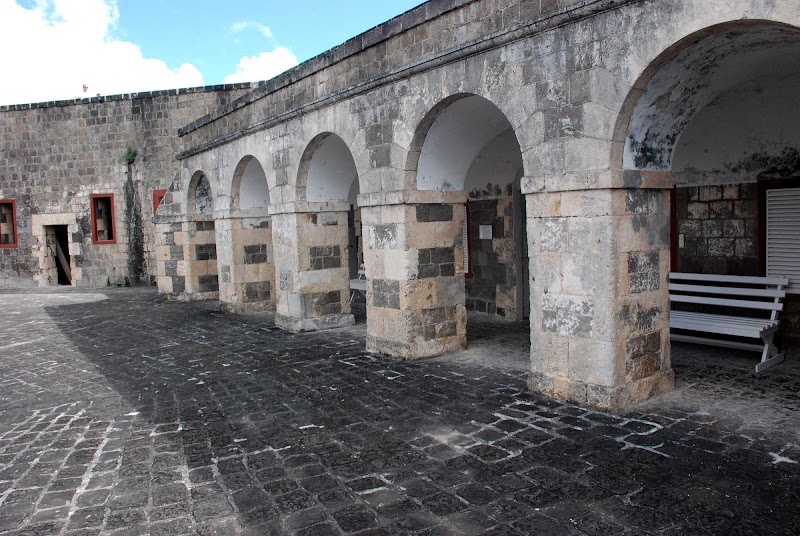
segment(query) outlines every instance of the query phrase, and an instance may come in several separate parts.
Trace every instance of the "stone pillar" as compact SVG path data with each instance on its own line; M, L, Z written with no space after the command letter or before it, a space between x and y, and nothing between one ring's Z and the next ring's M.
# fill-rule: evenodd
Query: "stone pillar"
M156 262L156 276L159 293L171 298L185 298L187 260L185 260L184 246L186 242L186 233L184 229L185 223L178 218L173 217L157 216L155 224Z
M350 312L349 277L347 259L348 233L348 204L344 202L298 203L271 206L275 267L277 282L277 305L276 324L282 328L297 331L310 331L354 325L354 319Z
M215 214L214 223L215 245L218 274L219 301L222 305L234 309L236 300L232 274L234 262L234 231L238 223L231 217L230 210L219 211Z
M403 358L421 358L434 356L464 348L466 344L466 319L462 237L465 196L464 192L409 192L396 195L371 194L360 196L366 274L368 281L367 306L367 350Z
M186 299L193 300L219 299L219 282L216 245L215 222L212 215L196 215L182 225L186 236L186 243L184 247L184 257L186 261L186 286L185 291Z
M641 401L672 388L674 379L670 361L667 277L670 259L669 189L671 178L658 173L616 172L608 183L614 187L586 190L527 193L527 205L531 284L531 354L532 370L529 382L531 390L548 395L603 407L617 407Z
M275 276L272 242L271 217L262 210L233 210L220 215L216 220L217 251L220 276L220 300L228 310L238 311L274 310L273 291Z

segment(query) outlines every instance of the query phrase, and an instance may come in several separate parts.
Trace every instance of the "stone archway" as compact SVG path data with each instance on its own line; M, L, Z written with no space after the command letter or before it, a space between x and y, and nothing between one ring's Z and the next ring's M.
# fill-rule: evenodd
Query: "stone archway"
M297 179L297 191L300 197L289 209L273 215L274 228L276 269L279 275L278 301L276 321L281 327L301 331L324 329L352 325L354 321L350 305L349 233L348 216L358 190L358 175L353 157L347 144L336 134L326 132L317 135L307 144L299 163Z
M213 212L213 191L208 176L202 171L197 171L193 175L188 188L186 229L184 257L186 260L186 298L191 300L214 299L219 298L219 281L217 259L217 248L215 232L215 224Z
M617 138L624 141L624 150L616 160L628 176L661 175L663 185L675 185L673 190L641 189L635 193L643 200L671 199L669 235L660 237L660 275L652 252L630 265L637 269L628 274L632 286L660 294L662 302L669 303L663 279L667 270L725 275L783 275L800 279L800 258L781 236L773 236L771 261L766 253L770 238L765 225L769 211L766 192L794 188L800 195L800 105L796 96L800 90L800 29L771 21L750 20L719 24L686 37L665 51L645 70L627 100L625 113L617 123ZM783 315L787 326L797 325L800 309L789 302ZM661 362L670 363L669 345L663 340ZM665 339L670 335L667 327L661 331ZM663 284L653 284L659 274ZM646 357L655 363L654 353ZM800 290L800 280L793 288Z
M442 190L463 191L466 195L465 213L467 224L460 238L463 248L467 311L521 321L526 315L525 303L530 301L525 291L527 247L524 204L519 193L519 181L523 174L522 154L513 127L500 109L483 97L469 95L449 103L440 112L434 107L436 117L429 127L422 143L416 168L416 187L420 190Z
M233 176L230 208L216 219L217 234L220 238L218 251L220 276L219 282L220 301L237 310L273 309L274 303L275 273L271 218L269 214L269 189L265 173L261 164L255 157L249 155L242 158L237 165Z
M514 256L525 226L522 212L513 211L513 192L522 174L522 155L511 124L498 107L483 97L469 94L460 94L445 99L432 107L416 127L404 167L414 179L403 206L370 208L370 224L367 228L368 273L371 278L373 313L379 317L368 337L368 349L405 357L429 357L464 348L466 344L467 308L494 316L499 312L513 318L524 315L517 292L521 287L523 254ZM467 214L468 192L474 203Z

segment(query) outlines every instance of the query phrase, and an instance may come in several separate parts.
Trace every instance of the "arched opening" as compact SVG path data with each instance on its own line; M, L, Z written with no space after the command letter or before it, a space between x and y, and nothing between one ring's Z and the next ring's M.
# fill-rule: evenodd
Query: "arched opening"
M306 194L306 200L310 202L323 202L348 200L350 196L350 190L355 181L357 189L357 172L353 157L346 143L337 135L330 133L324 133L315 137L307 148L301 162L300 177L305 176Z
M346 201L349 206L348 213L348 249L347 262L349 278L353 281L363 277L364 264L363 245L361 229L361 213L357 201L359 190L358 175L353 157L346 143L337 134L325 133L316 137L309 146L303 161L307 164L306 175L306 197L308 201L319 202L327 202ZM351 295L351 301L357 318L366 314L365 293L355 288ZM354 286L361 287L356 282Z
M766 21L746 21L712 27L678 42L652 64L628 98L629 114L619 126L625 137L621 166L624 170L652 170L672 174L675 186L671 193L671 234L669 243L671 271L715 276L747 276L784 275L792 278L789 292L800 293L800 255L795 242L800 229L800 219L790 213L800 210L800 90L800 29ZM782 314L785 333L797 337L790 326L796 326L800 311L795 303L788 303ZM705 305L672 303L672 310L718 313L723 312ZM673 328L673 340L690 334ZM738 308L722 314L753 315ZM737 342L737 337L711 335L715 338Z
M217 261L217 252L213 211L213 192L211 184L205 173L198 170L192 177L188 192L186 242L185 258L188 259L187 266L186 294L192 299L217 299L219 295L219 281Z
M245 156L237 166L234 177L234 191L232 197L232 201L234 205L243 210L254 209L266 209L269 205L269 189L265 173L260 163L255 157L249 156Z
M232 185L231 209L227 216L216 223L221 226L218 232L225 237L224 243L229 244L229 250L219 252L220 266L220 300L236 310L247 310L270 309L274 308L275 271L272 235L272 219L269 213L269 189L265 172L259 161L250 154L240 160L235 169Z
M469 341L487 338L487 333L498 332L495 327L487 331L487 325L511 321L517 324L506 324L505 332L519 334L519 363L528 363L529 329L524 321L529 312L528 262L524 198L520 192L520 180L523 175L523 163L521 149L511 124L499 108L483 97L472 95L459 95L445 100L433 109L419 127L414 143L418 150L411 152L409 165L416 168L416 187L423 191L463 191L466 195L466 204L452 207L463 226L454 243L455 275L464 279L465 297L462 305L467 310L467 337ZM420 277L431 275L448 276L451 268L440 263L438 273L420 265Z
M351 281L359 279L359 270L363 275L363 253L359 251L360 215L356 200L358 193L358 175L352 153L342 138L330 132L324 132L314 137L307 146L300 161L297 180L298 198L306 200L307 211L297 215L300 249L297 270L303 273L302 278L315 282L312 288L303 289L298 299L302 304L300 314L319 323L312 328L342 326L353 322L353 312L362 322L366 316L365 284L357 284L358 290L352 289Z
M194 175L190 184L188 202L188 211L190 215L210 215L213 211L213 199L210 182L207 177L202 171L198 171Z

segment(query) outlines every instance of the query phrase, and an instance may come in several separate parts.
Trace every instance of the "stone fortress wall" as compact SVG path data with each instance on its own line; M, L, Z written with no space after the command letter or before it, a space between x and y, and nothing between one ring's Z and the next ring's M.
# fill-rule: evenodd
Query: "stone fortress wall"
M168 188L179 170L175 155L180 149L177 129L197 117L231 101L250 90L250 83L224 86L163 91L0 107L0 199L15 199L18 248L0 248L0 286L23 286L54 283L42 268L49 258L42 227L67 224L69 235L69 247L74 285L99 286L149 282L154 272L153 191ZM114 244L93 244L90 211L90 194L113 194L116 237ZM129 169L124 154L129 148L137 151L138 155Z
M367 279L367 350L408 358L429 357L465 346L468 310L529 319L531 328L531 390L601 406L627 405L671 388L667 274L676 262L696 269L734 271L755 254L753 223L762 217L749 184L791 186L798 176L795 90L800 74L800 16L792 0L738 0L710 5L690 0L432 0L248 91L234 94L205 115L194 114L170 141L179 162L165 198L153 222L155 266L147 266L163 294L184 300L217 298L233 309L276 308L276 323L290 330L318 330L351 324L349 282L352 272L352 215L357 210Z

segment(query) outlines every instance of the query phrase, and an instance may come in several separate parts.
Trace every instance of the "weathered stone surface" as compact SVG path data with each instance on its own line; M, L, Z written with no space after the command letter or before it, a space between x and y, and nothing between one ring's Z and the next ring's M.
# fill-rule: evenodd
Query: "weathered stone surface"
M436 1L425 4L241 95L244 86L2 109L1 193L35 192L20 201L20 248L0 248L0 285L31 279L49 285L57 274L54 258L47 251L49 227L66 225L76 284L122 284L154 275L163 294L187 300L218 298L232 307L259 302L276 309L279 326L303 330L350 324L348 215L352 204L364 209L363 245L368 291L370 349L408 357L433 356L466 344L466 309L519 315L523 277L511 267L523 249L505 212L476 218L492 229L492 244L472 249L479 281L466 284L462 205L468 195L459 175L423 191L417 174L428 134L457 102L477 102L496 108L498 118L472 130L504 127L521 161L513 175L526 197L530 297L533 385L553 394L602 404L636 400L670 387L671 379L667 333L670 227L669 190L673 183L698 183L677 202L685 248L678 267L704 271L757 270L757 197L748 182L797 173L797 141L778 129L747 131L748 145L770 145L766 149L750 150L736 163L716 145L727 129L713 128L714 137L691 130L712 116L744 120L735 103L758 102L767 107L798 92L789 82L769 83L751 64L782 73L799 45L787 28L800 24L792 1L735 0L716 10L688 0L662 2L494 1ZM168 188L156 218L157 233L143 215L144 229L117 231L117 244L90 244L91 223L86 196L113 192L118 215L131 227L155 187ZM345 175L352 187L324 201L306 180L316 141L336 133L355 167ZM270 202L263 214L244 214L238 195L242 161L253 159L261 164ZM660 368L642 356L625 361L626 343L660 334ZM447 152L434 175L467 174L479 160L473 153L459 158L463 146ZM99 147L133 140L148 157L129 166ZM39 140L32 128L44 124L86 130L75 146L55 127ZM724 154L722 165L709 169L707 158L672 158L683 151L705 154L708 148ZM652 326L623 319L642 311L654 311ZM504 156L486 167L486 176L512 160ZM117 118L134 127L116 136ZM147 192L129 189L139 183Z
M526 392L524 367L499 367L492 362L511 340L524 347L526 325L494 322L471 326L471 346L485 351L429 361L401 361L364 352L365 327L298 335L274 328L270 314L220 314L215 302L165 303L148 289L106 289L92 292L5 292L1 298L0 332L7 344L0 368L0 532L8 534L126 532L173 535L186 533L269 534L277 528L293 534L346 532L403 533L411 531L477 533L676 532L733 532L742 527L769 528L777 534L798 532L800 514L789 499L800 484L796 435L798 368L794 359L767 374L751 374L752 357L698 346L682 346L676 354L677 391L625 412L610 412ZM587 400L602 399L587 385ZM96 314L108 320L97 326Z

